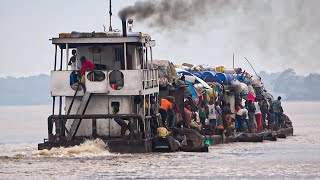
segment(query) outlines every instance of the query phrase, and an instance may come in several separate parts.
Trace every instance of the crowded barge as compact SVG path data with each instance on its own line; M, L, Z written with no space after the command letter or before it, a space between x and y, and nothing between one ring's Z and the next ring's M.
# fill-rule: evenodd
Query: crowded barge
M187 63L179 65L166 60L153 60L152 48L155 46L155 42L148 34L132 31L133 20L122 20L122 32L109 28L109 32L82 32L60 33L59 37L50 39L55 48L54 65L51 75L52 114L48 118L48 138L38 145L39 150L79 145L88 139L100 139L106 142L109 152L130 153L161 152L188 151L195 152L208 152L208 146L221 143L240 142L261 142L265 140L275 141L293 134L293 125L281 106L281 97L274 98L267 90L259 76L249 74L246 70L239 68L229 68L222 66L213 66L214 61L209 65L195 65Z

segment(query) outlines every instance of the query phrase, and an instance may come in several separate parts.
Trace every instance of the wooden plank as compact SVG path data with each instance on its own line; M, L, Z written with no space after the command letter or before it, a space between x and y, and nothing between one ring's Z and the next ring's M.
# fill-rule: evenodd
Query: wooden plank
M85 112L91 97L91 93L87 91L84 95L82 99L81 103L76 114L79 115L83 115ZM68 134L67 137L68 140L71 140L76 133L81 123L81 119L74 119L73 123L72 124Z

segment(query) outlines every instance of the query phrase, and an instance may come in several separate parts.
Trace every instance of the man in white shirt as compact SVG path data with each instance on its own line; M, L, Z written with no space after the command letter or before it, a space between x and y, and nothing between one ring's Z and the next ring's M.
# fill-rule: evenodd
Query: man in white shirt
M239 132L243 132L244 130L244 120L247 118L248 114L248 110L246 108L242 108L244 109L241 109L237 112L236 117L237 120L239 125Z
M208 105L208 116L207 116L209 120L210 125L213 125L215 129L217 126L216 115L216 111L214 102L213 98L211 98Z
M72 51L72 57L71 57L69 62L68 65L70 66L70 70L75 71L73 70L77 70L76 63L77 52L74 48Z

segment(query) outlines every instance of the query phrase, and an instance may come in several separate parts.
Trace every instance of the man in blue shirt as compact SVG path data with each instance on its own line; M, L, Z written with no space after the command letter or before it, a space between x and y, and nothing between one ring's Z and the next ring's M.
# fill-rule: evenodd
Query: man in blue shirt
M279 127L279 120L281 116L281 108L282 110L281 103L281 96L279 96L277 100L273 101L273 110L275 114L276 118L275 125L276 123L276 129L280 128Z

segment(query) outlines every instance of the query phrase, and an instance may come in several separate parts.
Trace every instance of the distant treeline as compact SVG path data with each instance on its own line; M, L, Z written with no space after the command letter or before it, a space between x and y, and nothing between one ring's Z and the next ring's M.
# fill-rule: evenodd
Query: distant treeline
M0 105L33 105L48 104L51 102L50 87L50 77L47 75L40 74L42 75L18 78L12 77L0 78Z
M288 69L282 72L274 73L268 74L270 73L262 72L258 73L266 87L267 91L271 92L275 97L279 96L283 96L283 100L310 100L308 101L320 100L320 74L310 74L307 76L301 76L297 75L293 69ZM49 104L51 103L50 88L50 77L47 75L40 74L42 75L19 78L12 77L0 78L0 105L32 105Z
M277 73L273 73L269 74L263 71L257 74L262 78L262 82L264 82L266 89L270 91L275 96L282 95L285 100L302 100L311 101L320 100L320 74L312 73L307 76L301 76L297 75L293 69L288 69L284 71Z

